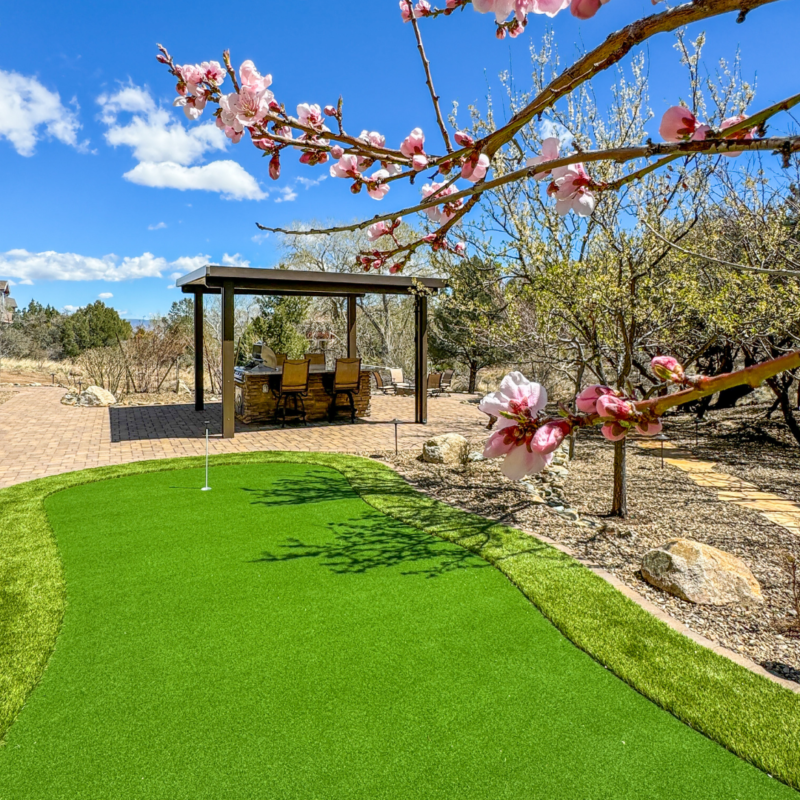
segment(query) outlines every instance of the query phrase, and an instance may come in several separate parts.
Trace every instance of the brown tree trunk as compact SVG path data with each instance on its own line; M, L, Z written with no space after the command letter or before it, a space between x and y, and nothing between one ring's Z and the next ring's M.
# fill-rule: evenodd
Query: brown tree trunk
M470 366L469 380L468 387L468 393L475 393L477 376L478 368L475 362L471 362L469 366Z
M612 503L611 516L616 516L622 518L626 518L627 514L627 496L626 473L626 439L615 442L614 457L613 498Z
M786 384L779 382L775 377L766 381L776 396L785 422L796 441L800 444L800 425L794 416L789 395L789 389L792 383Z

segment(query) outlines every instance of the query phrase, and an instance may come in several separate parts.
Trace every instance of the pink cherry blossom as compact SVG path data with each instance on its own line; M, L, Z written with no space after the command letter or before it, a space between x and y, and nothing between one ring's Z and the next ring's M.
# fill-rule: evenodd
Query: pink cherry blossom
M660 433L664 429L660 420L651 421L649 420L642 420L637 423L636 428L637 432L644 436L654 436Z
M752 140L756 131L756 127L739 131L724 138L742 141ZM747 119L747 115L738 115L733 117L728 118L721 123L720 130L723 131ZM742 154L739 152L730 152L723 154L729 157L737 157Z
M556 210L559 215L563 216L571 210L581 216L590 216L594 210L596 201L594 196L589 188L591 181L582 163L578 163L556 168L551 171L554 179L548 188L548 194L556 197Z
M664 140L670 142L686 141L692 139L697 131L701 127L693 113L685 107L679 105L669 108L664 114L659 129L659 133ZM699 138L704 138L704 134Z
M615 421L604 424L601 428L601 434L607 439L611 441L619 441L625 438L628 432L628 428L622 425L618 422Z
M367 228L367 238L371 241L375 241L389 232L389 227L385 221L380 221L375 223Z
M400 150L404 156L410 158L417 154L424 154L424 135L421 128L415 128L403 141L400 146Z
M536 431L531 442L531 448L544 455L552 453L560 446L566 436L571 432L571 424L565 420L554 420L546 423Z
M412 5L410 0L400 0L399 5L401 12L402 21L405 23L410 21L412 17Z
M401 10L401 15L403 23L411 21L412 15L416 18L427 16L431 13L431 7L428 0L419 0L413 8L410 0L400 0L399 6Z
M636 414L635 410L631 402L614 394L603 394L597 399L596 408L597 413L602 419L615 420L617 421L634 419Z
M684 377L684 371L682 366L675 358L666 356L656 356L651 361L651 368L658 378L667 381L681 382Z
M416 171L420 171L424 169L428 166L428 160L426 156L421 154L417 154L412 157L412 168Z
M518 370L510 373L502 380L498 391L486 395L478 406L479 411L498 418L495 429L500 430L506 427L516 425L515 421L501 415L501 411L517 415L527 410L534 416L544 409L547 403L547 393L544 387L537 383L530 381Z
M357 179L360 176L358 160L356 156L349 154L343 154L336 163L330 166L329 172L332 177Z
M528 13L545 14L552 17L570 5L570 0L473 0L473 8L479 13L495 13L496 23L502 23L514 12L517 20L521 23L525 22Z
M344 153L344 149L338 145L334 145L331 149L330 153L333 159L340 159Z
M463 147L469 147L474 144L474 140L472 136L463 131L459 131L454 134L454 138L457 144Z
M230 126L238 132L242 132L245 127L251 127L260 123L268 113L269 103L273 96L269 90L255 91L243 87L239 93L234 92L227 95L223 95L220 100L220 107L222 111L220 117L226 126Z
M542 141L542 154L528 159L525 165L529 167L559 158L559 149L560 143L558 138L554 137L548 137ZM543 180L551 175L551 170L536 173L533 177L537 180Z
M323 113L327 116L335 117L338 113L337 108L331 105L326 105L323 110Z
M369 132L365 130L363 130L358 138L376 148L385 148L385 137L376 131Z
M297 105L297 113L300 124L317 129L324 127L323 122L323 115L319 105L315 104L312 105L305 103Z
M602 5L608 2L608 0L571 0L570 9L572 15L580 19L588 19L594 16Z
M390 186L381 182L390 177L388 171L384 169L380 169L367 178L367 191L370 197L376 200L382 200L390 190Z
M261 92L268 88L272 83L272 75L262 76L256 69L252 60L246 60L241 64L239 72L241 88L249 90L256 93ZM270 93L270 99L272 99L272 93Z
M209 62L202 62L200 67L204 74L206 81L215 85L220 85L224 80L226 73L222 66L216 61L211 61Z
M588 414L593 414L597 413L597 400L602 396L608 394L614 394L614 390L609 386L595 384L588 386L576 397L575 404L578 411Z
M463 178L471 182L475 183L484 178L490 165L490 159L484 154L473 154L463 165L461 174Z
M463 205L463 198L457 201L448 203L442 206L433 206L425 209L425 214L434 222L444 223L450 220ZM452 185L445 188L445 184L435 182L430 184L426 184L422 187L421 191L423 199L427 199L436 193L435 199L443 198L443 200L458 190Z
M402 270L402 265L395 263L390 266L388 270L390 274L395 274L400 271Z
M454 247L454 252L458 255L462 256L466 254L467 248L465 242L458 242Z
M281 168L280 161L280 157L277 152L270 160L269 165L269 175L271 179L276 180L280 177L280 172Z
M529 449L525 443L518 443L508 429L500 429L491 435L483 451L484 458L494 458L505 455L501 468L502 473L512 480L520 480L527 475L541 472L553 459L553 454L543 454L533 449Z

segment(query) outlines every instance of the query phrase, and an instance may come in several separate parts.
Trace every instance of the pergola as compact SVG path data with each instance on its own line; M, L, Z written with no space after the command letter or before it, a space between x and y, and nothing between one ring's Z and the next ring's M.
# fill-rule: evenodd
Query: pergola
M224 438L233 438L235 426L234 393L234 296L239 295L306 296L324 296L343 297L347 299L347 357L355 357L357 353L356 332L356 299L367 294L405 294L415 296L415 423L425 424L427 419L427 296L446 287L446 281L438 278L418 278L396 275L333 273L264 269L208 265L175 281L184 293L194 295L195 409L204 409L203 343L203 295L208 294L222 294L222 434Z

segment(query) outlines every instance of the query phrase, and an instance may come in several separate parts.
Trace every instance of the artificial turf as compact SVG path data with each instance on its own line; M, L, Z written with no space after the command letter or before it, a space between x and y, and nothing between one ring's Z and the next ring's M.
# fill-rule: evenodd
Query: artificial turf
M153 472L81 485L49 496L46 505L63 564L68 606L50 664L10 730L0 754L1 798L467 798L785 798L796 794L658 708L565 639L500 571L460 546L379 512L338 471L306 463L246 463L215 469L213 491L201 494L202 472L196 469Z

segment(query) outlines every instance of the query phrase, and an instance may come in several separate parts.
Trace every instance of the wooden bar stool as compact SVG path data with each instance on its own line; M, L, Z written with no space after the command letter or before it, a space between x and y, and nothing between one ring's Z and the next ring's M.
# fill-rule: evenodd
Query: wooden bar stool
M326 362L324 353L306 353L304 356L305 359L309 360L311 365L322 365L324 366Z
M338 408L349 408L351 413L351 423L355 422L356 412L354 394L360 387L360 372L361 358L345 358L336 360L332 394L332 399L329 409L329 421L333 422ZM349 406L337 406L336 402L338 394L345 394L349 401Z
M282 411L282 427L285 427L287 419L287 402L291 398L293 405L293 413L290 418L302 420L307 425L306 412L303 398L308 395L310 362L306 359L300 360L292 360L286 359L283 365L275 413L275 421L277 422Z

